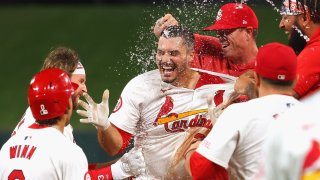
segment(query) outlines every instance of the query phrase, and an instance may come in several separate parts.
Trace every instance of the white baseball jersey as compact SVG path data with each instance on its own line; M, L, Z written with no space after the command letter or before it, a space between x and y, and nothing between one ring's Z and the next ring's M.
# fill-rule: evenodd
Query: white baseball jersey
M28 129L28 127L34 123L35 123L35 120L32 114L30 107L28 107L28 108L18 124L15 128L12 134L12 135L16 135L14 134L19 133L24 130ZM73 129L71 125L69 123L64 129L64 135L72 142L74 142L73 131Z
M119 128L134 135L135 137L135 146L140 147L141 145L147 166L147 176L151 179L162 179L166 176L169 166L171 157L175 152L176 147L182 143L185 137L185 131L191 127L203 127L211 121L206 119L207 109L207 97L210 92L216 92L215 101L221 101L229 96L233 89L233 84L216 84L204 85L194 90L193 89L179 88L163 82L157 69L138 76L133 79L127 84L122 93L117 105L109 118L110 122ZM180 174L181 178L185 179L187 174Z
M84 175L88 170L88 165L86 157L81 148L69 140L59 131L56 128L50 127L34 129L29 128L20 133L18 133L10 138L3 146L0 152L0 180L13 180L17 179L22 180L26 179L31 180L77 180L84 179Z
M274 180L274 179L281 180L289 180L312 179L320 179L320 125L319 116L320 92L309 97L307 102L302 101L302 105L296 107L286 113L276 121L273 123L268 136L267 137L264 149L264 157L265 157L259 179Z
M199 146L197 152L204 156L209 160L223 167L228 170L229 179L253 179L258 171L262 148L269 125L276 117L289 109L298 103L300 103L292 97L284 95L270 95L251 100L247 102L233 104L226 108L220 116L211 131Z

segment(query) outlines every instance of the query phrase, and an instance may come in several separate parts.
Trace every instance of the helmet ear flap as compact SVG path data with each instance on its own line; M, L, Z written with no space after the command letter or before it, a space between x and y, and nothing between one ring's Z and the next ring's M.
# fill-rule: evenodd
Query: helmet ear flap
M42 71L35 75L31 81L28 92L28 101L33 115L36 120L43 120L52 119L60 116L64 114L66 109L69 105L69 99L70 97L78 86L77 84L73 85L69 77L66 72L60 69L56 68L50 68Z

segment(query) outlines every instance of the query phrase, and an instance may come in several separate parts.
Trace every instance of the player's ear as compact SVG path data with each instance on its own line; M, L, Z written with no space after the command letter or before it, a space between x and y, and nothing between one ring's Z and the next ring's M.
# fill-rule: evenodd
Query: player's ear
M195 52L192 48L192 50L188 50L188 52L187 56L189 64L191 64L192 60L193 62Z

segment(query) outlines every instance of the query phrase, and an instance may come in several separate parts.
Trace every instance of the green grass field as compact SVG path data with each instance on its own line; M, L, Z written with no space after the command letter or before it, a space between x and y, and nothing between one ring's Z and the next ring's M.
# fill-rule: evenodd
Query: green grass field
M138 74L155 67L150 57L155 45L155 38L151 33L150 28L159 17L167 12L172 12L182 22L192 27L198 32L204 27L213 22L213 18L218 8L206 7L201 9L201 13L196 14L198 9L194 6L188 7L166 7L162 8L158 6L135 5L75 6L41 6L31 5L27 6L16 6L0 7L0 38L1 86L0 93L1 97L0 106L1 122L0 131L12 131L27 107L27 87L32 76L40 69L43 60L51 48L61 45L71 47L78 52L86 69L87 77L87 85L89 92L95 100L99 102L104 88L110 89L110 109L113 109L122 89L131 78ZM287 42L284 33L277 28L281 16L267 4L255 5L254 7L260 22L258 41L259 46L268 42L276 41ZM78 122L79 116L75 114L72 121L75 131L92 131L95 129L88 125L83 125Z

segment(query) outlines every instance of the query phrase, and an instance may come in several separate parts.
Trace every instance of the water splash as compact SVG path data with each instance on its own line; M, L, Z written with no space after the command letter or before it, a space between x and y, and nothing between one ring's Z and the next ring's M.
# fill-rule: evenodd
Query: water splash
M273 11L274 10L280 14L280 12L279 8L277 8L274 2L270 0L265 0L273 7Z
M302 33L301 31L297 26L293 25L292 24L292 28L293 28L298 32L300 36L304 38L306 41L307 42L310 40L308 36Z
M205 0L197 1L181 0L171 1L161 0L159 1L155 1L149 6L147 6L145 12L143 12L143 18L141 19L143 26L139 27L135 36L137 37L134 42L130 42L135 46L130 47L128 52L126 54L129 60L129 64L123 65L121 66L130 66L136 74L140 74L156 68L154 57L156 46L157 38L153 34L153 27L157 19L161 18L163 16L168 13L172 14L178 21L178 22L187 26L192 30L197 33L201 32L203 28L213 23L216 11L221 6L217 4L215 0Z
M310 40L308 36L303 33L297 26L293 25L292 24L292 28L296 30L299 34L299 35L305 39L307 43L309 40ZM277 8L274 2L270 0L265 0L269 3L269 5L270 3L273 8L273 10L274 10L280 14L281 16L280 12L282 12L278 9L280 8Z

